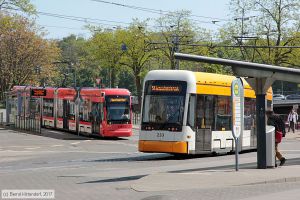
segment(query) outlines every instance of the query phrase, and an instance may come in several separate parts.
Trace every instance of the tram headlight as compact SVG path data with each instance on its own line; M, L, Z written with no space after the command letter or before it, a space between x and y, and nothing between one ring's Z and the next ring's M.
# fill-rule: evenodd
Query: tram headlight
M145 129L148 130L153 130L155 128L148 126L146 126Z

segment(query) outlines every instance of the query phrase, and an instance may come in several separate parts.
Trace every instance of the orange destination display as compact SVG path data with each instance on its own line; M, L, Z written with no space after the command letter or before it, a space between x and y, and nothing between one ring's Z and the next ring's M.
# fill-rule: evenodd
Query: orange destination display
M155 92L180 92L180 87L178 86L166 86L158 85L160 86L156 85L158 86L151 86L151 90Z
M128 100L125 98L112 98L111 97L110 102L125 102Z
M31 96L46 96L47 94L47 90L45 89L31 89Z

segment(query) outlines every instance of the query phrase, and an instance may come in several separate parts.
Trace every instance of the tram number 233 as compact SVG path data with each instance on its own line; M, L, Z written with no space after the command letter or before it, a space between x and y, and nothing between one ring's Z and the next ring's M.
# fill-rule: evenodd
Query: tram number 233
M162 138L160 137L164 137L164 133L158 132L156 136Z

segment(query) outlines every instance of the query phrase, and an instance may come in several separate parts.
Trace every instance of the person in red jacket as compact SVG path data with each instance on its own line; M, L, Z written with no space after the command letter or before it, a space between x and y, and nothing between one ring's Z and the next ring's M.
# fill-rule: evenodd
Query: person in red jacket
M265 111L268 118L267 124L275 127L275 132L278 131L282 132L283 136L285 135L285 127L284 122L278 115L274 114L275 113L271 110ZM279 143L275 141L275 150L277 159L280 161L280 166L284 165L286 161L286 159L287 158L283 157L278 148ZM277 166L277 164L274 165Z

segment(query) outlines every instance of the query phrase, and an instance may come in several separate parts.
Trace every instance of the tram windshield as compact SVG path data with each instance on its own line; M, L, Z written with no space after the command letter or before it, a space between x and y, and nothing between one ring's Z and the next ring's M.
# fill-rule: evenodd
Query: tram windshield
M163 129L168 127L168 125L175 125L182 126L183 122L184 106L185 105L186 89L187 85L186 82L180 81L169 81L162 80L158 81L147 81L145 87L143 116L142 117L142 122L145 126L146 124L157 125L161 125L156 127L156 129Z
M106 100L107 116L107 121L112 122L129 122L130 120L130 103L129 96L106 96Z

